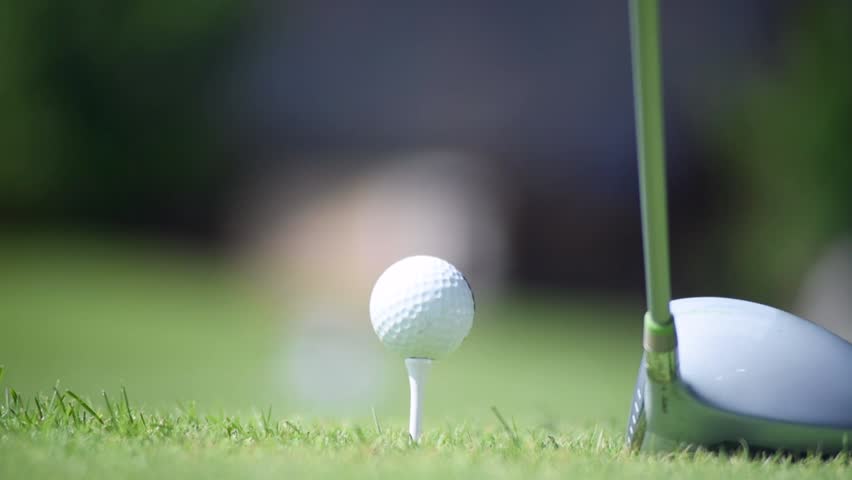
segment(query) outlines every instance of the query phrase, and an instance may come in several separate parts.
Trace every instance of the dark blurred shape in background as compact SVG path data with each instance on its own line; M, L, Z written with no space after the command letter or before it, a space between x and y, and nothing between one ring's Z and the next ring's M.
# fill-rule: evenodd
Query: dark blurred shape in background
M468 272L486 300L539 291L561 296L641 299L643 280L626 2L488 2L472 5L391 2L216 0L183 2L90 0L73 2L0 0L0 214L6 234L56 236L90 232L100 239L164 240L234 261L269 290L282 312L321 325L367 325L362 308L372 282L393 259L416 252L445 256ZM852 8L847 1L705 1L665 2L662 8L673 260L675 296L720 295L751 299L797 311L852 339L848 298L852 283Z
M19 225L54 225L153 232L212 233L221 219L228 183L225 173L233 170L221 135L213 131L223 110L220 100L229 62L247 18L246 2L223 0L186 2L102 1L62 2L4 0L0 6L0 146L0 206L4 219Z

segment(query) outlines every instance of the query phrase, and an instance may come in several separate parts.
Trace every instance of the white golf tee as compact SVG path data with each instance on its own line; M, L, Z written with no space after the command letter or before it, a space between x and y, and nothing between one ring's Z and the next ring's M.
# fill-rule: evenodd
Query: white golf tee
M422 408L421 408L424 392L424 385L432 363L432 359L422 358L406 358L405 362L408 373L410 388L410 408L409 431L412 441L419 442L421 434Z

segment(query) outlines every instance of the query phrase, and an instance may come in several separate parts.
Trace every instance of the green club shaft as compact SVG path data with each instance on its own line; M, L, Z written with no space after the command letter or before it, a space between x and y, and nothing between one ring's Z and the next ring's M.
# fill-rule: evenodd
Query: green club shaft
M659 9L658 0L629 0L630 11L633 78L639 169L647 300L649 313L646 323L646 349L649 329L672 338L671 346L667 346L665 341L653 349L657 351L674 349L674 338L669 303L671 298L665 167L663 106L662 98L659 35Z

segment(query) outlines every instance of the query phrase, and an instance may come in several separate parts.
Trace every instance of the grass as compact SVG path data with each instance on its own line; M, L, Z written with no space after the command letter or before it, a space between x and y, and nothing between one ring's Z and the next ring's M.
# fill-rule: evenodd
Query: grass
M729 454L700 451L685 451L662 456L633 455L624 449L620 432L597 428L562 431L511 426L495 408L496 420L479 425L463 424L434 428L427 432L420 444L413 444L401 428L355 423L307 422L274 418L270 410L243 417L198 412L192 404L164 413L133 406L124 388L112 399L103 392L99 405L68 390L56 388L49 394L24 399L9 387L0 410L0 478L157 478L278 478L289 475L337 478L354 478L397 475L406 478L560 478L577 475L587 479L640 475L658 478L717 478L724 476L782 478L848 478L852 464L845 454L828 460L811 457L795 461L784 454L752 457L741 451Z
M215 259L166 254L160 249L66 243L0 242L0 363L7 367L0 371L0 478L322 478L398 477L403 478L599 478L637 476L652 478L849 478L852 473L849 457L792 459L784 456L750 456L745 453L680 452L662 456L632 455L623 448L623 428L639 352L636 313L642 306L626 302L517 297L508 301L481 300L474 331L457 353L435 366L427 393L424 438L417 446L406 437L407 387L402 362L384 352L370 334L361 348L379 358L364 380L379 381L364 396L347 398L348 411L339 404L319 408L282 379L291 371L279 361L288 355L298 330L282 324L276 308L259 300L229 267ZM338 364L330 371L316 370L316 375L334 375ZM349 394L341 389L330 396Z

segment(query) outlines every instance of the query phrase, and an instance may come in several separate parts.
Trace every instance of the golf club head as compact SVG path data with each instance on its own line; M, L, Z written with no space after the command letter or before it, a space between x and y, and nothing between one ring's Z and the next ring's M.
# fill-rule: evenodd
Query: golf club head
M849 449L852 438L852 344L813 323L772 307L736 299L702 297L674 300L670 304L677 334L677 377L670 383L655 382L647 378L645 356L641 364L628 423L628 445L647 451L663 451L686 446L701 446L711 448L732 444L746 445L750 448L807 452L834 453Z

